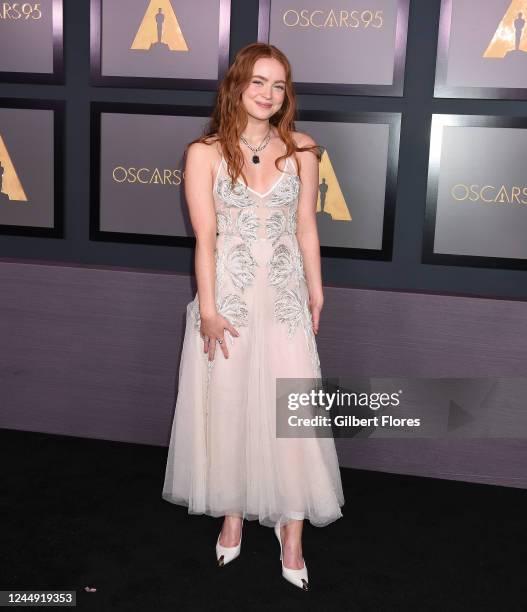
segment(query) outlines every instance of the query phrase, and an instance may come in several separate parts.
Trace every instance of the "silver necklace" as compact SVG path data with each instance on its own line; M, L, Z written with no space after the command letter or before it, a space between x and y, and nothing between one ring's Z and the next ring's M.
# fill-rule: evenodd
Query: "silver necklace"
M267 145L270 139L271 128L270 127L267 134L264 138L262 142L258 147L252 147L242 135L240 138L245 145L253 152L252 161L254 165L260 163L260 157L256 153L264 149Z

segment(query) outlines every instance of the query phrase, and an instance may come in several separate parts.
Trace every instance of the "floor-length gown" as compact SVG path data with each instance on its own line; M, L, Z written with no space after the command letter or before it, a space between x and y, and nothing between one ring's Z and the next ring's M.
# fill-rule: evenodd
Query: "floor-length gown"
M307 519L314 526L324 526L341 517L344 500L335 445L332 437L276 438L276 378L321 378L321 369L308 301L308 294L302 256L296 236L297 207L300 184L293 158L288 156L282 174L265 193L255 192L240 180L232 187L223 156L217 170L213 188L218 233L215 252L217 309L241 334L237 337L226 330L224 335L230 358L225 358L218 343L213 361L209 362L201 339L198 293L187 307L185 333L179 372L179 383L162 496L166 501L186 506L190 514L205 514L216 517L232 514L272 527L278 520Z

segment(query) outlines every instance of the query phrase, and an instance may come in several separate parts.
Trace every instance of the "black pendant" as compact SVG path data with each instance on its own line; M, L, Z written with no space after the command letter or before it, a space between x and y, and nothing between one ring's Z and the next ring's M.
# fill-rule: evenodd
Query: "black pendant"
M252 161L255 165L256 164L260 163L260 159L258 155L255 154L254 156L253 154Z

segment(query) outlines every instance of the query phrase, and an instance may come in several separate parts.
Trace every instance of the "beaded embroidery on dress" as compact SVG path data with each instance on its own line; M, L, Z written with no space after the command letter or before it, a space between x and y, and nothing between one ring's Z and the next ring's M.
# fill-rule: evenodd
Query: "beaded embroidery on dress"
M308 301L309 297L301 252L296 236L297 210L300 183L291 158L287 158L284 170L269 190L263 194L255 191L239 180L232 186L223 156L218 167L213 187L217 226L215 257L216 271L215 295L217 309L241 334L236 338L226 330L224 335L230 355L226 360L218 344L213 362L204 351L201 337L198 294L187 306L186 326L179 372L178 394L170 441L162 496L166 501L187 506L189 513L216 516L237 514L271 527L279 520L307 518L314 526L324 526L340 518L344 500L336 451L333 438L277 438L275 426L276 378L321 378L321 369Z

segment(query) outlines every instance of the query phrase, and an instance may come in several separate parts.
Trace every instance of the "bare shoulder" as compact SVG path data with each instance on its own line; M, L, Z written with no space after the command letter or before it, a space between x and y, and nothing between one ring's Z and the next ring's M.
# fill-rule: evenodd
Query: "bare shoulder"
M195 142L188 146L187 155L192 157L199 161L203 161L212 160L217 153L219 146L216 141L211 139L209 142Z
M318 158L310 151L302 151L300 152L295 152L295 156L300 160L301 166L301 175L304 176L306 172L306 165L307 163L308 173L310 172L310 167L312 172L318 171ZM302 148L312 146L317 144L311 136L303 132L292 132L292 137L297 147ZM297 162L296 167L298 173L298 164Z
M309 146L316 145L316 143L311 136L306 133L302 132L298 132L294 131L296 132L292 132L292 136L295 143L298 147L304 147Z
M220 148L215 139L210 139L209 142L195 142L188 146L186 163L193 167L202 171L204 168L208 168L211 174L220 154Z

